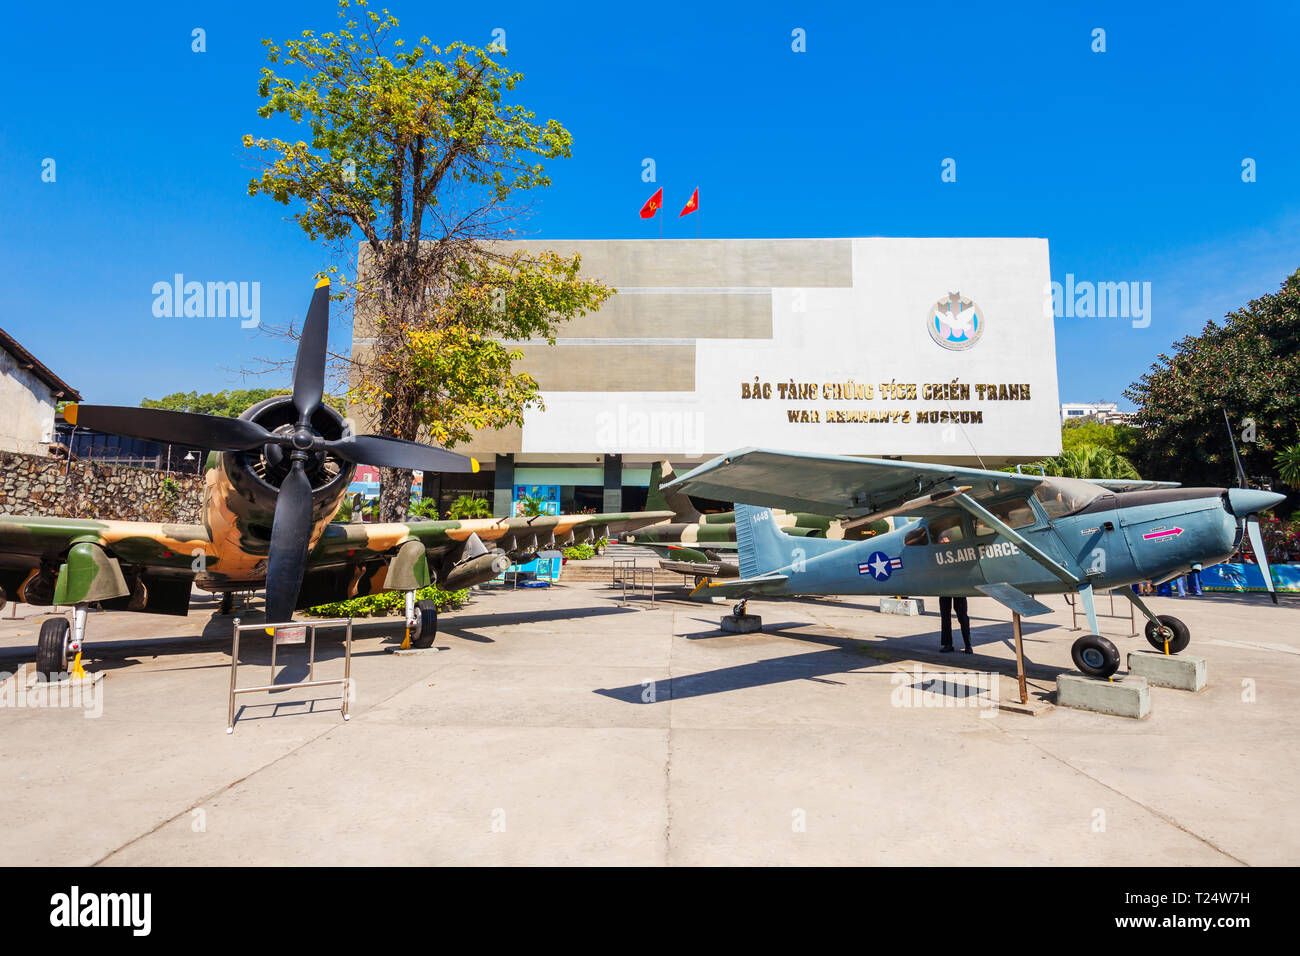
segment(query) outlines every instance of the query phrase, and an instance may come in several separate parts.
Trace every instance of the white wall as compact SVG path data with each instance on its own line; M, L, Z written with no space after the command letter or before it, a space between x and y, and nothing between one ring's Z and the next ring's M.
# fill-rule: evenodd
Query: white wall
M13 356L4 349L0 349L0 450L15 451L30 454L47 454L53 431L55 402L48 386L29 371L17 364Z
M868 239L852 240L853 284L848 288L773 289L773 334L771 339L696 339L696 392L544 392L546 411L528 413L523 431L523 454L612 452L687 458L713 455L751 445L785 450L841 454L900 455L913 458L1023 460L1060 453L1060 422L1047 240L1043 239ZM964 352L945 349L931 339L927 326L931 306L954 291L975 301L986 323L981 339ZM874 399L863 401L789 401L778 398L777 383L797 382L873 384ZM913 422L826 423L827 409L908 410ZM979 401L975 383L1030 384L1031 401ZM923 401L921 385L957 381L972 386L969 402ZM918 410L982 411L983 424L916 424ZM886 400L879 394L882 381L917 385L916 400ZM771 386L771 399L742 399L740 385L756 378ZM821 423L789 423L786 409L818 410Z

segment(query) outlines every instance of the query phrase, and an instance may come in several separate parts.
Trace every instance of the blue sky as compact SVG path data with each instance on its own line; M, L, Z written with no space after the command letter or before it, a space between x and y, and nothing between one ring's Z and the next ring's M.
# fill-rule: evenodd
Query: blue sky
M707 237L1042 236L1050 240L1053 279L1152 282L1152 322L1140 330L1124 319L1057 319L1058 364L1062 400L1115 399L1175 339L1276 286L1300 265L1300 137L1294 43L1300 18L1296 4L809 4L789 3L586 5L394 3L404 36L489 45L494 28L505 29L511 67L525 74L516 99L574 133L574 158L553 165L554 186L538 202L527 229L537 237L653 237L659 226L636 217L640 205L659 184L668 196L665 235L693 236L695 224L674 214L697 185ZM0 274L6 295L0 324L93 402L131 404L172 391L280 385L280 379L239 375L259 356L284 357L290 346L231 320L154 318L152 284L180 272L193 279L259 281L263 322L282 323L301 314L324 256L270 200L245 195L249 172L240 137L269 127L255 116L262 36L279 40L336 25L333 2L175 5L25 4L8 11L0 144ZM942 158L957 159L957 182L940 182ZM642 158L656 159L657 184L641 181ZM190 51L194 27L206 30L207 52ZM1257 162L1257 182L1241 182L1245 157ZM1106 30L1106 53L1091 52L1094 28ZM806 31L806 53L791 51L793 29ZM46 157L56 160L56 183L40 179Z

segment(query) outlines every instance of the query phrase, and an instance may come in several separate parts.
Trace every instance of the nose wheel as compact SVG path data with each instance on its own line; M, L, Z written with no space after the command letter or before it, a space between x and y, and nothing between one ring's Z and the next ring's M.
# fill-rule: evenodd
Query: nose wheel
M1190 641L1190 633L1188 628L1180 619L1167 615L1159 615L1156 620L1147 622L1145 629L1146 640L1157 650L1169 654L1175 654L1185 650Z

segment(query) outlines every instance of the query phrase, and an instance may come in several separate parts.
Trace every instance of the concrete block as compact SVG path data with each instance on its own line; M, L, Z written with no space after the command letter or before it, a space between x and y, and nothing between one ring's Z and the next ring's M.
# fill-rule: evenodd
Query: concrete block
M1208 674L1206 658L1186 654L1168 655L1155 651L1135 651L1128 654L1128 669L1131 674L1144 676L1151 685L1196 692L1207 686Z
M395 656L418 656L431 655L446 649L438 647L418 648L409 648L403 649L400 645L388 645L384 647L385 652L389 653Z
M921 599L881 597L879 609L881 613L898 614L916 616L924 613L924 605Z
M1146 718L1150 712L1150 698L1148 680L1144 677L1131 674L1121 680L1106 680L1089 677L1074 672L1058 676L1056 705L1100 713L1133 718Z
M761 630L761 616L744 613L743 615L732 615L724 616L721 620L721 629L726 632L737 633L749 633Z

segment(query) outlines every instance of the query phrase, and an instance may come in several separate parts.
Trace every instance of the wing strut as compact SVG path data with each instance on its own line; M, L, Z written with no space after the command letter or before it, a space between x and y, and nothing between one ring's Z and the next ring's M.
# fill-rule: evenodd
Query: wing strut
M953 501L973 516L978 518L1017 545L1020 549L1062 581L1074 587L1080 587L1087 584L1086 578L1081 574L1073 573L1030 542L1022 535L1015 531L969 496L963 493L954 497Z

